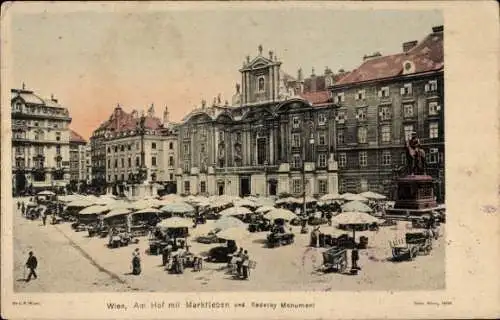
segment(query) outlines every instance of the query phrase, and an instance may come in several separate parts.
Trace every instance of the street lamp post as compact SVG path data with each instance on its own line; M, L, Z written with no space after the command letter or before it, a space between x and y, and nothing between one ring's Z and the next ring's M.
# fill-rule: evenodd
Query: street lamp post
M265 180L264 183L265 181L265 197L269 196L268 195L268 190L267 173L268 167L268 163L267 159L264 163Z

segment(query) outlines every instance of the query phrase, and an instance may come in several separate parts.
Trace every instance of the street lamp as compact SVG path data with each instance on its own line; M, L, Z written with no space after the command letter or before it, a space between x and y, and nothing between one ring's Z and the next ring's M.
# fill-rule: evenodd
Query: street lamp
M264 180L265 184L265 197L269 196L268 195L268 189L267 174L268 166L268 162L266 159L264 162L265 182Z

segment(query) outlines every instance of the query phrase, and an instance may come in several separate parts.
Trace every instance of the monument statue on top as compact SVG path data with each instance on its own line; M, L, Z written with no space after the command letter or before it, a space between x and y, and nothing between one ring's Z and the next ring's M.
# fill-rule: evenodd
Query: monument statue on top
M412 131L410 139L406 143L406 150L408 170L408 175L421 175L425 174L425 165L426 167L425 158L425 152L422 148L419 140L416 133Z

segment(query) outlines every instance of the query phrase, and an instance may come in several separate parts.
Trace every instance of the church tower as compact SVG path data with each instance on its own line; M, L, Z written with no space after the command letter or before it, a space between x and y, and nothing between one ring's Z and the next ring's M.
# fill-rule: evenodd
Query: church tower
M243 68L239 70L242 76L241 99L241 105L255 104L267 102L277 101L279 97L280 69L281 63L277 58L273 51L269 51L267 58L263 54L263 47L259 44L258 51L258 55L252 61L248 55L246 60L243 64Z

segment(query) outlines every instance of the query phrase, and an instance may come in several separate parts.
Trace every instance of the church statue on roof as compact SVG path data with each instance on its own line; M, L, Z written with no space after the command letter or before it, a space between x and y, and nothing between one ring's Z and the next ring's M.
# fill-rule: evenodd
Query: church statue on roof
M154 104L152 103L147 112L147 116L150 117L154 117L155 113L154 106Z

